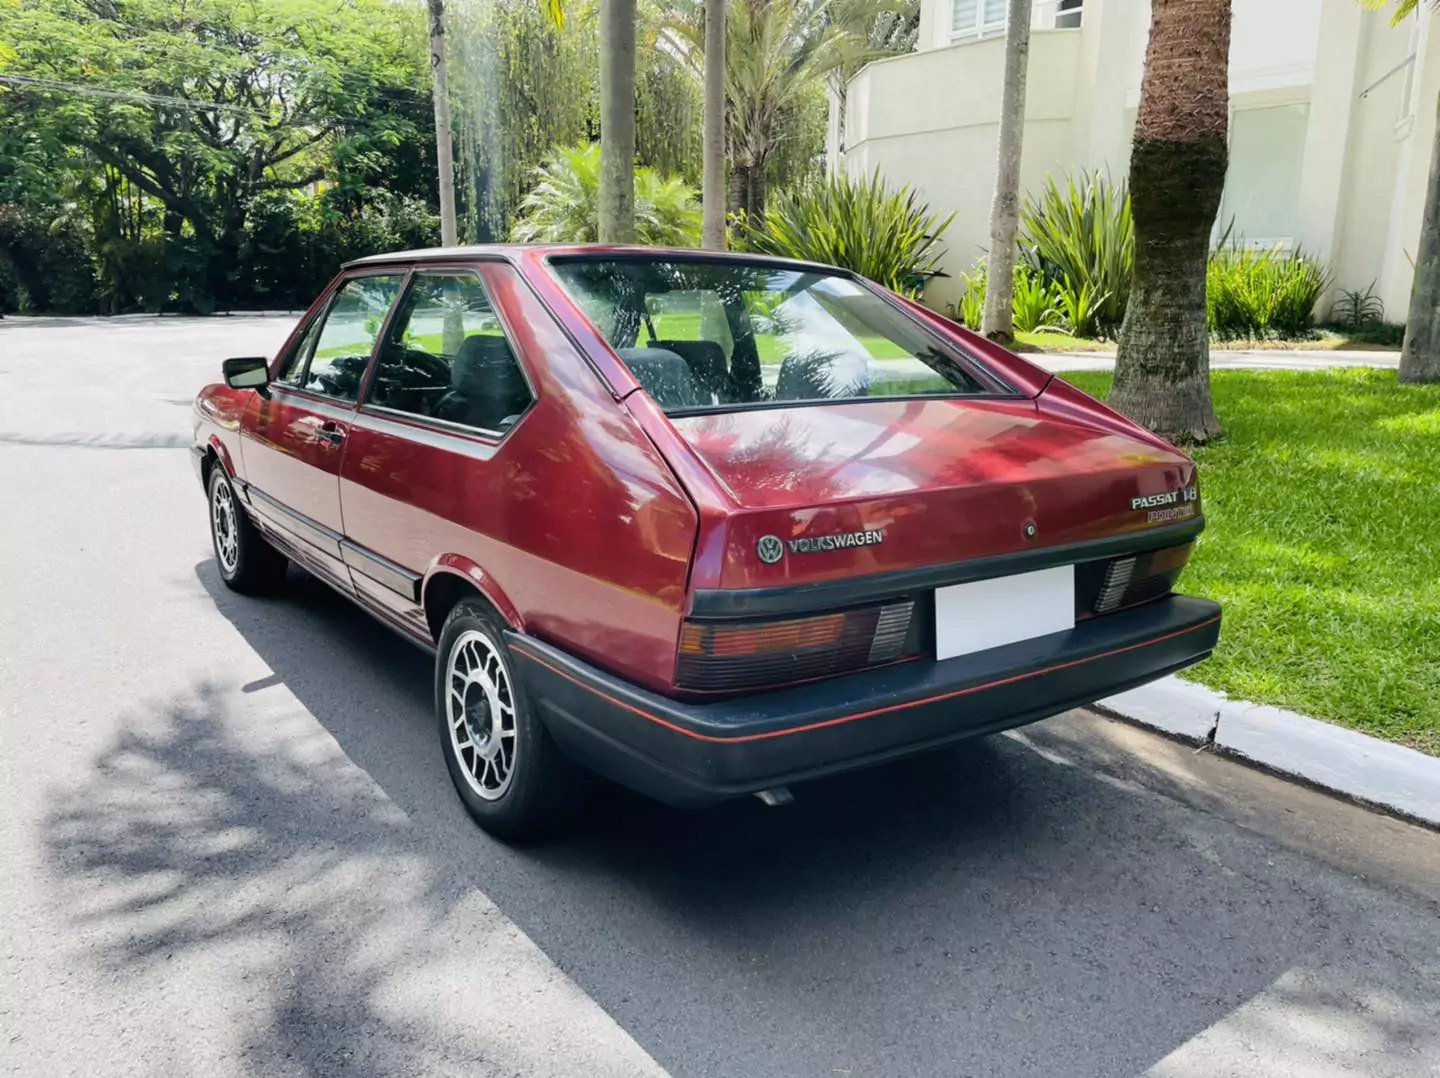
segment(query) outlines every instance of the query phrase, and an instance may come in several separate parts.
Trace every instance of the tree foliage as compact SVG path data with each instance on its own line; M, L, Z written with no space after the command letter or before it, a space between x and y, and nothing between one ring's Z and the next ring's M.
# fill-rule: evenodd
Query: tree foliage
M87 229L103 291L118 305L176 302L199 308L256 298L240 276L252 212L260 200L322 198L316 211L339 219L359 215L380 187L403 199L433 187L418 11L381 0L103 0L35 0L6 10L3 37L14 53L5 68L9 81L0 99L0 154L11 176L0 193L14 218L83 239ZM176 282L166 297L145 290L120 297L136 260Z
M535 171L533 187L521 204L510 238L518 243L585 243L598 241L600 148L594 143L553 150ZM698 246L701 209L694 190L678 177L667 177L646 166L635 170L635 216L638 243L660 246Z
M811 181L777 196L758 222L752 222L747 235L749 246L758 252L842 266L897 292L917 295L927 279L938 271L941 252L940 239L955 215L932 213L911 188L889 188L877 170L867 179L856 179L842 173L831 179Z

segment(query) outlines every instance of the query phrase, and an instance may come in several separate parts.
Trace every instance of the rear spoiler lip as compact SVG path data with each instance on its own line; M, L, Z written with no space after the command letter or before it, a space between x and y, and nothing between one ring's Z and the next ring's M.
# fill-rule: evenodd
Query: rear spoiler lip
M818 614L829 610L889 599L922 590L1181 545L1198 537L1206 525L1203 514L1187 521L1135 530L1101 538L969 559L959 562L888 571L857 577L772 587L739 589L695 589L692 593L689 619L723 619Z

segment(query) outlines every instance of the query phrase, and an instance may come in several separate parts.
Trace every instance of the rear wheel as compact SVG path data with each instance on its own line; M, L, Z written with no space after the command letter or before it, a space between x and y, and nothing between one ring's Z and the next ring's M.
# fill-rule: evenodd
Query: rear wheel
M266 594L278 589L284 578L288 560L266 541L241 507L232 485L222 466L217 463L211 467L208 493L212 542L221 578L228 587L243 594Z
M435 701L442 752L458 794L472 817L488 833L511 842L532 839L550 832L567 819L588 786L585 774L560 751L532 712L512 671L511 657L495 617L482 601L467 598L456 605L446 620L436 653Z

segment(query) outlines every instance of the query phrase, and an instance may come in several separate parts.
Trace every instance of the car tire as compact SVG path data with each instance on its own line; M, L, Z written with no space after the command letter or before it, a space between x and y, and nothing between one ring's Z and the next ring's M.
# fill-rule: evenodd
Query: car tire
M588 776L561 751L529 707L497 618L482 600L466 599L456 605L445 620L436 651L435 702L442 752L454 786L471 817L490 835L508 842L525 842L548 836L569 821L589 786Z
M247 595L269 594L278 589L285 578L287 559L266 541L242 507L224 468L218 463L211 467L208 484L208 499L212 544L222 581L232 590Z

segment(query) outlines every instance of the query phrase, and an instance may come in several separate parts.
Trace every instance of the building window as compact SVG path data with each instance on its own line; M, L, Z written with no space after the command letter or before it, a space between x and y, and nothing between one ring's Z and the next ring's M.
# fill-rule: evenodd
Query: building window
M1007 0L953 0L951 40L956 41L1001 35L1005 34L1007 18Z
M1228 231L1231 241L1255 244L1287 243L1295 237L1296 213L1308 119L1308 104L1296 104L1235 110L1231 119L1229 162L1220 217L1216 225L1222 234Z
M1053 24L1056 29L1079 29L1082 24L1082 12L1083 0L1058 0Z

